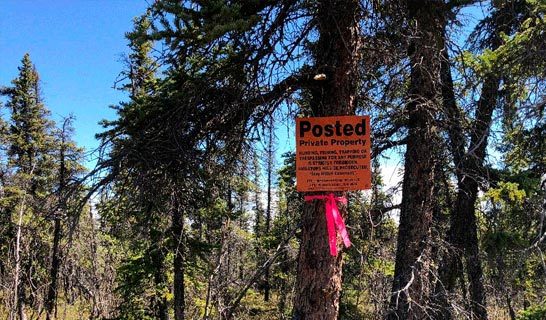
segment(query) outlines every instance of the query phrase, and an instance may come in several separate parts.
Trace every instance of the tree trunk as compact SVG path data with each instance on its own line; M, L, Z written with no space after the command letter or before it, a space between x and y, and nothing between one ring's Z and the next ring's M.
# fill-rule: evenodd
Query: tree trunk
M453 292L456 279L455 274L461 274L463 256L469 281L472 318L478 319L487 319L486 300L483 282L483 273L480 261L475 212L480 180L485 178L484 166L493 113L498 101L501 78L497 75L499 70L492 70L484 79L480 98L477 104L474 122L470 132L471 139L467 150L464 149L463 135L450 133L450 141L458 178L458 191L457 200L452 217L452 222L450 232L450 242L454 250L445 260L441 268L441 278L445 283L448 291ZM512 5L500 3L495 8L499 11L492 22L494 27L488 39L489 49L494 50L502 45L501 33L509 34L520 21L514 18L514 13ZM457 112L457 106L454 101L445 105L449 122L460 128L463 119ZM444 96L454 96L453 87L449 66L447 64L443 72L446 76L445 91Z
M55 318L54 314L57 295L57 285L58 273L60 265L59 249L61 234L61 223L60 219L56 216L54 224L54 235L52 253L52 261L50 273L50 282L47 295L45 304L46 308L46 320L49 320Z
M442 31L445 23L443 1L416 1L406 0L409 23L412 27L411 40L408 52L411 64L411 78L407 108L409 119L401 206L394 279L393 284L393 294L391 298L389 319L427 319L430 288L431 230L435 200L434 195L438 152L441 146L435 124L440 108L440 79L442 40Z
M25 211L26 201L28 195L27 190L28 186L25 185L20 205L18 218L16 238L15 257L15 270L14 279L13 306L15 310L10 310L10 320L14 319L25 320L27 319L25 311L25 294L22 280L21 263L21 245L23 238L22 230L23 216ZM33 163L28 176L33 176L35 167Z
M317 86L310 88L311 98L311 116L349 115L354 114L358 77L358 64L360 60L360 44L359 25L361 10L359 1L353 0L322 0L317 5L317 25L319 38L314 49L314 56L317 73L323 73L327 78L323 81L317 81ZM329 250L326 222L323 200L304 204L302 219L301 241L298 262L293 319L304 320L330 320L337 319L339 308L339 301L341 289L342 265L342 252L336 257L331 256ZM346 216L345 208L340 208L341 215Z
M444 52L444 60L442 68L443 95L444 105L450 126L449 137L458 180L458 192L454 210L452 214L449 241L453 247L451 251L444 259L440 268L440 278L442 282L437 290L443 300L444 317L450 317L446 294L454 292L456 279L462 276L463 256L470 287L470 311L475 319L487 319L485 291L483 283L483 273L480 261L475 207L479 189L479 180L484 177L483 166L485 158L493 112L495 108L500 84L500 77L492 74L486 77L484 81L480 98L478 102L474 121L471 132L471 140L467 151L464 146L464 136L461 129L463 120L455 101L451 72L449 68L449 59L446 48ZM497 35L492 40L493 50L502 43Z
M15 312L10 312L10 320L15 319L26 320L26 315L24 309L24 288L22 284L21 277L21 254L22 228L24 208L25 204L26 193L25 191L19 212L18 222L17 227L16 244L15 253L15 261L14 290L13 294L14 302Z
M450 142L449 146L453 159L456 168L460 168L465 152L465 137L461 122L463 115L457 105L454 88L453 80L451 72L450 59L446 42L446 31L444 27L443 37L444 45L444 49L442 53L441 69L442 95L443 107L448 123L447 131ZM435 296L439 308L436 314L436 318L451 319L452 317L449 300L450 300L449 294L454 292L457 280L462 279L463 271L460 248L455 248L453 238L455 222L455 216L458 209L455 207L460 205L460 194L457 194L457 198L455 204L452 208L450 228L450 232L448 236L448 241L453 247L448 249L448 253L442 259L439 269L440 280L435 289ZM463 176L461 170L456 170L455 173L459 182Z
M92 268L93 272L92 276L95 281L94 289L91 295L91 313L88 318L91 320L99 318L99 317L103 311L101 301L101 288L99 280L99 276L97 275L98 267L98 233L95 226L95 221L93 215L93 210L88 210L91 231L90 244L90 250L92 257ZM65 308L65 314L66 312L66 306Z
M464 257L470 287L471 309L473 316L478 319L487 319L487 311L485 305L485 290L483 284L483 273L480 262L475 211L475 206L478 194L478 180L485 175L482 170L485 157L490 125L500 82L499 77L487 77L484 83L476 114L469 151L465 154L458 166L460 171L458 185L457 199L452 219L450 231L450 242L454 248L453 252L446 259L447 263L441 271L442 277L448 290L453 290L456 278L452 275L458 273L457 269L461 264L461 258Z
M338 318L339 303L342 280L342 256L341 252L337 257L330 256L325 214L323 201L315 201L305 205L302 220L302 236L298 264L294 309L294 320L333 320ZM344 214L345 210L339 210Z
M270 235L272 212L272 179L274 167L274 152L273 148L274 138L274 121L272 116L270 122L268 126L268 135L267 158L267 192L266 227L265 233L267 237ZM264 276L264 301L270 301L270 268L266 268Z
M61 135L60 155L59 159L60 163L59 172L59 188L58 192L59 200L59 212L55 212L54 217L54 235L52 253L52 259L50 273L50 281L45 303L46 311L46 320L56 318L54 314L58 292L58 273L60 266L59 248L61 237L61 218L58 213L64 214L66 210L66 199L64 198L65 194L66 178L65 153L66 144L65 137L67 124L69 124L69 120L65 118Z
M479 254L479 247L477 233L477 225L475 213L475 207L478 191L478 184L474 177L467 177L459 185L456 208L457 214L453 219L452 230L450 233L451 238L456 250L464 254L466 270L468 274L468 279L470 288L470 306L473 319L487 319L487 312L485 304L485 290L483 284L483 274Z
M22 233L23 215L25 211L25 201L27 196L26 191L23 195L23 200L21 200L21 207L19 210L19 216L17 224L17 236L15 240L15 272L13 289L13 295L15 311L14 313L10 312L10 320L13 319L26 320L25 307L25 294L22 280L21 265L21 243L23 235Z
M173 202L172 215L172 232L174 244L174 284L173 282L174 290L174 314L175 320L184 320L184 303L185 305L184 296L184 256L183 258L184 250L183 219L181 206L177 195L174 195L175 198Z

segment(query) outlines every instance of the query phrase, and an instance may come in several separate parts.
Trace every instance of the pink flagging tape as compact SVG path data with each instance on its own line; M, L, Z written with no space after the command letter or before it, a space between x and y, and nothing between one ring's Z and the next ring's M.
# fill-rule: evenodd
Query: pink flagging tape
M347 199L344 197L335 197L333 193L325 195L315 195L305 196L305 201L309 202L315 200L325 200L325 212L327 224L328 236L328 241L330 249L330 254L336 257L338 252L337 247L337 241L336 226L342 238L345 247L349 247L351 244L347 230L343 219L338 209L337 202L347 204Z

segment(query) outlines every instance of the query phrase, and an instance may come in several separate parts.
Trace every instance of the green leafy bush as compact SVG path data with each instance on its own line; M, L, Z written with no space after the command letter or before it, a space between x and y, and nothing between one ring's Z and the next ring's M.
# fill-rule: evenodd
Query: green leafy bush
M543 305L537 305L531 306L531 307L520 312L517 318L519 320L542 320L546 319L546 304L541 304Z

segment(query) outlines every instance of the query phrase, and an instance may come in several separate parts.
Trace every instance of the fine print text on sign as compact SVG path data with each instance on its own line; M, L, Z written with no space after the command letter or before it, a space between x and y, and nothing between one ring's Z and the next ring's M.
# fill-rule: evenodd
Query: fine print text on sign
M370 157L370 116L336 116L330 117L298 118L296 122L296 174L298 191L343 191L371 189Z

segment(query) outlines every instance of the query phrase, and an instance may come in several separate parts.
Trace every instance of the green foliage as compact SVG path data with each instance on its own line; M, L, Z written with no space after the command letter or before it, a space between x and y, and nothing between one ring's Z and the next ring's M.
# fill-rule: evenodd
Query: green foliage
M380 313L390 294L391 279L394 275L394 267L395 241L397 230L397 225L390 215L389 208L392 204L392 196L381 189L384 187L377 160L375 161L372 177L373 190L368 195L358 192L351 193L349 199L348 215L346 222L351 230L350 235L353 246L347 251L345 258L344 272L343 293L340 304L340 318L347 319L375 319Z
M147 95L151 94L157 86L158 79L156 77L156 71L159 67L151 55L153 48L153 41L149 40L149 33L151 26L150 13L149 12L133 20L134 27L131 32L126 33L126 37L129 41L129 48L132 50L128 57L127 66L128 70L122 72L121 76L130 80L121 87L131 94L132 99L145 99Z
M546 305L542 304L543 305L535 305L520 312L519 313L517 317L517 320L542 320L546 318Z
M496 188L490 188L485 195L485 197L489 197L492 201L504 205L518 206L522 204L526 196L525 190L519 189L519 185L517 183L500 181Z
M543 170L546 166L546 144L543 138L546 132L546 126L545 117L540 117L533 127L527 127L522 123L517 122L511 124L510 128L505 136L507 143L502 150L506 152L505 160L512 170L518 172L528 170Z
M56 128L42 99L39 75L28 54L22 58L18 76L12 81L12 87L2 91L8 98L6 106L9 110L9 120L6 125L2 122L2 154L8 158L2 165L0 209L2 217L2 229L6 230L0 241L0 278L5 279L2 283L2 288L8 288L10 303L14 302L13 291L13 283L18 282L18 303L27 305L28 310L44 310L44 304L49 304L49 291L55 273L57 281L56 290L60 293L60 279L65 265L53 262L61 255L68 255L69 248L64 238L69 233L73 241L82 209L83 189L78 180L83 172L82 159L82 150L78 148L72 140L71 118L66 119L61 128ZM77 270L91 266L88 261L78 259L64 263ZM67 273L62 280L68 283L74 280L74 273ZM65 289L64 293L67 298L72 293ZM52 255L54 246L57 253L56 258ZM19 256L18 262L11 259L15 256ZM47 295L48 301L44 301Z
M541 188L541 177L531 170L515 172L508 169L506 170L491 170L493 186L485 192L483 198L486 202L482 235L482 243L487 259L487 268L492 284L497 290L516 293L532 303L539 303L546 284L543 280L544 272L541 255L530 248L535 245L542 246L544 244L536 243L537 235L541 233L541 204L545 193ZM533 314L530 310L529 315Z
M496 50L496 54L499 60L499 64L503 64L509 68L510 72L522 76L531 76L539 74L543 75L546 68L546 61L543 55L539 54L543 48L543 44L546 39L545 35L546 25L544 18L546 11L546 6L543 1L537 0L527 0L527 5L530 11L526 19L522 22L520 30L506 41L503 45Z
M32 196L38 196L43 199L46 195L53 181L52 176L54 174L53 157L54 140L52 131L53 123L47 119L49 112L45 107L42 101L38 74L27 53L22 60L18 77L12 81L13 87L6 105L10 110L11 120L7 139L8 147L9 165L20 180L20 187L28 183L28 190Z

